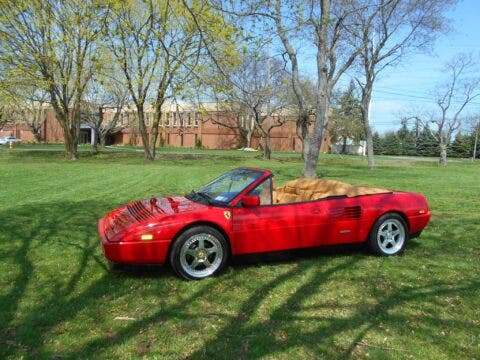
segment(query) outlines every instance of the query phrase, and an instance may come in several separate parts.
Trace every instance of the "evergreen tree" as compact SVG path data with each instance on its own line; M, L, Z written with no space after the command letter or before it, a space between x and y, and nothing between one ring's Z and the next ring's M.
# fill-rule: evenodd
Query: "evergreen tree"
M469 135L458 132L455 137L454 140L449 147L449 156L456 157L467 158L472 156L473 144L473 136Z
M401 155L402 150L401 146L401 142L395 132L387 132L381 142L383 150L383 153L389 155Z
M438 144L427 125L422 130L419 135L417 142L417 156L438 156L439 152Z
M361 121L361 104L356 93L355 83L352 81L346 91L339 98L337 106L332 109L331 119L333 120L330 129L329 129L334 142L340 142L343 144L342 153L346 152L347 141L351 140L355 143L357 143L365 138L363 125Z
M374 132L373 136L372 137L374 153L379 155L383 154L382 138L378 132Z
M410 131L407 126L406 121L402 121L402 125L400 129L397 133L397 136L400 141L400 155L416 155L417 149L416 150L417 141L416 136L414 131Z

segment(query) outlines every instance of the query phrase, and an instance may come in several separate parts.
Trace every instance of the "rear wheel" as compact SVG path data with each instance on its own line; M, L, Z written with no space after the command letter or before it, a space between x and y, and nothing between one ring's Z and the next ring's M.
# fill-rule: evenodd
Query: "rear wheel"
M404 249L408 240L408 227L403 218L399 214L393 213L387 213L380 217L375 223L369 236L368 244L370 249L375 255L382 256L392 256L400 254Z
M217 274L223 269L226 263L228 255L228 249L227 242L223 235L217 230L208 226L198 226L186 230L175 240L170 253L170 263L176 274L183 278L196 280Z

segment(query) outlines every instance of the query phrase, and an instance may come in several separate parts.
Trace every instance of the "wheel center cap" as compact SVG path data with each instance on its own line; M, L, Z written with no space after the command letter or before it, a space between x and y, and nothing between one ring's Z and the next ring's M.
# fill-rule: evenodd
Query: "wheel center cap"
M206 257L206 255L204 251L199 251L197 255L198 258L202 260L204 260Z

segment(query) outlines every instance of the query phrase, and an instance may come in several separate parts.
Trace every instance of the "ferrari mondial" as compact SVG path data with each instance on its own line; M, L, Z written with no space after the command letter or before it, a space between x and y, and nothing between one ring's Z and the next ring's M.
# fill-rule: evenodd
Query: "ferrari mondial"
M418 236L431 218L426 198L421 194L361 186L356 186L333 180L313 179L297 179L280 186L274 186L272 173L268 170L256 168L238 168L227 172L203 187L184 196L168 196L133 202L112 211L99 220L98 230L105 256L115 264L163 264L168 262L178 275L187 279L200 279L219 273L231 256L349 243L365 243L372 253L381 256L393 256L402 252L410 238Z

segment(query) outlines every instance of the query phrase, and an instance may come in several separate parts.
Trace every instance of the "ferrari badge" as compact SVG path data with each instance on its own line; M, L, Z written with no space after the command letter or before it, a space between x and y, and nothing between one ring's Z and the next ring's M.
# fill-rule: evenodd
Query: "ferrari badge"
M224 215L227 220L230 220L231 216L231 215L230 211L224 211Z

